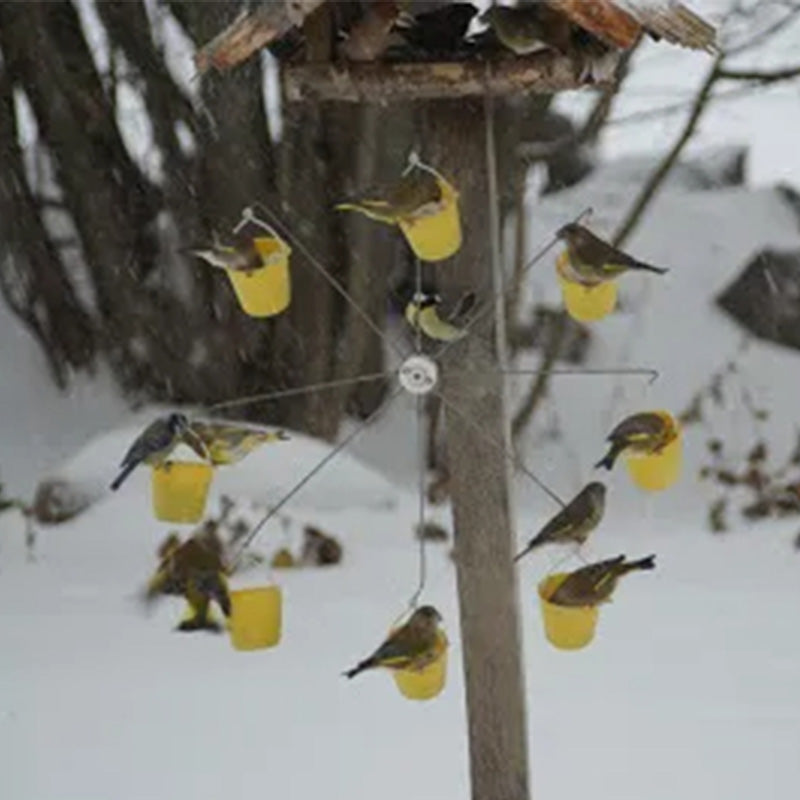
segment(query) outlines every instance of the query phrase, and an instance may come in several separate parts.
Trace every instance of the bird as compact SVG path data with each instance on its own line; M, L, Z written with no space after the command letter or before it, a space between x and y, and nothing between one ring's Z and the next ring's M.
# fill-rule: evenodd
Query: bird
M611 245L598 237L585 227L577 223L570 223L561 227L555 236L566 243L567 262L564 266L564 278L588 286L595 286L612 280L626 272L635 270L664 274L667 270L638 260Z
M396 670L421 669L434 661L439 654L440 640L439 624L442 618L437 609L429 605L424 605L415 610L407 622L392 632L374 653L343 674L350 680L363 671L380 667Z
M193 614L178 625L177 631L209 630L219 631L219 626L209 615L211 601L216 601L225 616L230 617L232 609L226 578L222 543L216 532L216 526L205 525L184 543L173 530L158 548L159 566L148 582L143 598L148 606L161 595L184 596Z
M467 331L450 323L440 317L437 310L441 305L441 297L437 294L416 293L407 305L405 311L405 319L413 329L419 330L429 338L437 341L448 342L460 339L467 335Z
M651 570L655 568L655 554L635 561L626 561L626 556L620 555L613 558L587 565L569 574L550 597L549 602L556 605L572 607L591 607L605 602L609 602L620 578L631 572L642 570Z
M210 246L188 248L188 252L202 259L211 266L222 269L234 271L250 272L263 266L263 260L252 239L240 237L234 245L221 242L217 234L213 232L213 239Z
M110 485L111 490L116 491L139 464L143 463L153 466L158 466L164 462L175 447L184 439L195 441L187 417L180 413L172 413L167 416L158 418L147 427L132 444L121 462L119 474Z
M192 421L192 430L200 441L200 448L188 443L200 457L208 457L213 465L235 464L262 444L290 440L289 435L282 429L271 431L244 424L199 419Z
M410 48L410 52L417 52L431 58L452 56L467 48L465 36L472 20L478 13L479 9L470 2L456 2L414 15L411 19L401 17L395 24L396 34L404 40L404 45L394 48L397 52L402 53Z
M613 467L619 455L627 450L645 454L658 452L675 438L676 433L674 425L668 415L657 412L640 412L624 419L613 429L606 439L610 444L608 451L604 457L595 465L595 470L602 467L610 471Z
M377 0L367 7L362 17L355 23L347 34L345 39L338 47L338 53L351 62L366 62L373 61L380 57L390 44L392 31L399 18L406 13L402 11L400 3L383 0Z
M480 22L488 24L503 45L518 55L526 55L542 49L552 49L565 55L570 51L571 24L565 16L554 11L545 4L537 3L516 7L493 5L478 18Z
M386 199L367 199L350 203L342 203L335 206L336 210L354 210L378 221L395 224L401 221L410 221L438 213L442 207L442 190L437 178L431 171L415 166L388 190Z
M588 484L562 509L546 523L521 552L514 557L515 563L535 549L548 544L564 544L572 542L580 545L584 544L593 530L599 525L605 511L606 486L597 480Z

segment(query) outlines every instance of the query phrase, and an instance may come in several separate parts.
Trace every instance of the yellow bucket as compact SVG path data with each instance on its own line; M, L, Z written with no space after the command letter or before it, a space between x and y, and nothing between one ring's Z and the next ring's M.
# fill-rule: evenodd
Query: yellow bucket
M676 422L672 420L675 427L675 437L659 452L652 454L644 454L634 453L626 454L626 465L631 478L638 487L646 491L662 491L676 483L680 475L682 464L682 439Z
M242 309L250 316L259 318L272 316L280 313L288 307L291 297L291 288L288 264L291 247L278 237L260 237L254 239L254 243L262 258L263 266L252 271L226 270Z
M554 573L539 583L538 590L546 637L557 649L570 650L582 649L593 640L598 619L598 607L568 607L554 604L548 601L558 587L567 577L569 573Z
M596 286L585 286L579 283L567 279L562 272L568 255L564 252L559 255L557 262L557 273L562 293L564 304L570 316L578 322L589 322L601 320L610 314L615 309L617 298L617 288L616 283L612 282L603 283Z
M395 670L393 676L396 684L402 695L409 699L424 701L432 699L439 695L445 686L446 681L448 641L444 632L439 631L438 638L437 655L434 661L418 670Z
M441 199L442 209L429 216L399 219L398 224L415 254L420 260L432 262L443 260L452 256L458 251L462 243L462 233L458 203L458 194L454 187L442 178L437 176L442 195Z
M199 521L204 513L209 489L213 474L213 467L205 463L174 461L169 461L162 465L153 468L151 484L154 514L161 521L175 523L194 523Z
M263 586L230 591L231 607L231 614L229 622L230 641L235 649L244 651L268 648L277 645L281 639L282 621L282 594L280 588L275 585Z

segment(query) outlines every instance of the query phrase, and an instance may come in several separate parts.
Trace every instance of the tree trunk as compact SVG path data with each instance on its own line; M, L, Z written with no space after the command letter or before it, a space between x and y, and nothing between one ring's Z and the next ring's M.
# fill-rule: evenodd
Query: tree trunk
M452 346L442 358L446 441L453 505L456 564L468 714L472 796L476 800L527 800L528 794L525 699L515 570L513 566L514 539L508 492L502 376L496 369L496 347L492 333L477 332ZM462 100L427 102L422 111L424 152L420 154L453 182L459 191L464 232L463 246L454 258L442 264L422 266L426 272L437 271L445 303L452 302L468 290L477 291L479 302L492 302L489 291L491 255L483 105L479 102ZM465 365L485 373L480 381L459 379L456 373Z

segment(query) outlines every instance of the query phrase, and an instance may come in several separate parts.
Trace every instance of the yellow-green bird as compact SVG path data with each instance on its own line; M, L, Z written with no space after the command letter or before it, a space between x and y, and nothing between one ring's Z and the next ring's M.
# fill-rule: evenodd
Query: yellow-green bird
M212 244L202 248L190 248L189 252L205 261L210 265L217 268L235 271L243 271L247 272L257 269L263 265L262 257L258 251L253 240L242 237L234 244L228 244L221 242L215 233Z
M526 55L542 49L553 49L565 55L569 50L571 33L569 20L541 3L535 3L517 7L493 5L478 18L480 22L488 24L494 32L497 38L504 46L518 55Z
M375 652L343 674L350 680L363 671L380 667L396 670L411 669L419 669L434 661L438 654L440 634L438 626L442 619L437 609L428 604L415 610L407 622L391 633Z
M388 191L385 199L366 199L355 202L338 204L335 210L354 210L378 221L395 224L401 220L411 220L437 213L441 210L442 192L436 176L426 169L415 167L405 175Z
M635 561L626 561L626 556L620 556L591 564L572 572L558 587L549 600L552 604L571 607L589 607L610 601L620 578L632 572L642 570L651 570L655 568L655 554Z
M607 243L585 227L577 223L570 223L557 230L556 237L566 243L567 263L564 268L566 278L586 286L595 286L612 280L629 271L646 271L662 275L669 270L640 261Z
M595 469L603 467L610 471L613 467L619 455L628 450L643 454L656 453L668 444L674 436L675 431L667 415L656 412L642 412L630 416L621 421L606 438L610 445L605 456L595 465Z
M580 545L584 544L593 530L598 526L604 514L606 494L606 487L602 482L595 481L588 484L531 539L526 547L514 559L515 563L533 550L548 544L561 544L574 543Z
M407 305L405 311L405 319L414 330L419 329L426 337L437 341L448 342L463 338L468 332L439 317L438 309L441 305L441 297L437 294L417 293Z
M201 442L201 448L193 447L200 456L209 458L213 465L235 464L262 444L290 440L288 434L281 429L273 431L236 423L210 420L192 420L192 429Z

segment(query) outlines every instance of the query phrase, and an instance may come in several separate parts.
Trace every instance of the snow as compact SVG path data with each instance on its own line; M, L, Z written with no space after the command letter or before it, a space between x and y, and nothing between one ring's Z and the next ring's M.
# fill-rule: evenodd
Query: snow
M225 636L174 634L183 604L167 599L147 617L135 597L155 564L154 549L170 527L151 518L147 471L137 471L116 495L106 489L129 442L159 408L130 413L105 374L79 379L66 396L55 392L36 344L0 303L0 477L12 492L29 496L42 475L62 475L93 494L98 502L78 519L40 532L37 562L26 560L22 522L13 511L0 516L0 762L3 800L155 800L326 796L391 800L462 800L468 794L468 750L453 565L446 545L431 545L427 599L443 611L451 644L447 690L431 703L411 703L400 696L389 676L375 672L347 682L339 673L375 646L404 608L417 580L413 399L405 397L289 502L290 531L274 518L255 541L263 554L296 540L303 523L314 523L341 539L346 554L340 567L272 572L262 566L240 577L242 585L277 580L284 590L284 638L275 650L234 652ZM800 691L798 687L800 558L790 547L797 521L767 522L714 538L702 528L710 490L695 480L708 436L719 435L744 450L752 443L753 428L736 395L705 424L685 430L686 465L681 483L661 495L645 496L632 488L621 468L608 476L610 507L589 548L589 556L658 554L656 572L626 578L613 603L602 611L596 641L578 653L557 652L544 639L535 593L536 582L563 557L557 550L528 558L520 567L533 797L573 799L613 793L616 800L743 800L788 796L800 786ZM662 375L652 387L632 378L559 377L551 385L551 403L524 440L527 464L567 497L588 480L610 424L642 407L682 410L695 390L741 346L742 332L709 302L762 246L796 248L800 237L797 220L777 193L770 188L690 191L676 179L666 186L627 249L671 270L665 278L624 277L620 296L628 309L594 325L590 366L654 365ZM761 105L720 104L703 127L697 146L754 143L749 179L756 185L797 177L791 110L764 92ZM266 445L236 466L219 469L208 509L226 492L243 501L255 520L330 451L329 446L294 433L291 441ZM610 164L574 190L531 202L530 251L547 241L555 227L592 204L592 227L612 231L630 202L638 166ZM774 412L762 431L776 448L791 446L797 406L798 356L767 343L752 342L741 364L749 389ZM653 67L634 88L643 104L623 99L619 114L662 103L664 95L644 89L701 73L707 60L656 60L656 49L642 51ZM670 140L676 124L614 126L603 144L605 154L651 150ZM555 510L528 480L517 479L518 533L521 542ZM529 300L558 300L550 256L530 272ZM565 434L561 441L548 442L544 429L555 414ZM780 115L781 125L763 124L765 106ZM447 509L435 508L430 515L448 526ZM510 394L517 399L526 382L514 379ZM518 366L536 368L529 355Z
M367 674L350 683L339 674L377 643L403 609L417 582L416 499L411 486L413 399L404 397L349 452L340 456L285 507L294 524L287 534L278 519L269 522L255 546L266 555L296 538L302 523L314 523L342 539L346 557L339 567L270 573L262 566L238 579L247 586L277 579L285 594L284 638L277 649L247 653L234 651L224 636L173 634L183 606L167 600L148 618L134 599L154 564L154 549L168 528L150 517L147 472L140 471L114 496L103 489L137 427L159 409L148 409L122 425L99 421L85 402L56 399L30 365L32 343L20 335L3 355L17 372L10 414L0 415L4 440L16 441L15 467L25 465L26 401L35 395L47 434L40 444L68 450L56 429L74 445L81 431L104 428L56 472L97 485L103 496L84 516L40 535L38 562L26 563L20 521L12 513L0 517L1 686L0 729L5 798L15 800L120 800L279 796L454 800L468 793L467 740L453 567L446 545L430 545L430 577L425 597L443 611L451 644L448 686L429 704L406 701L386 674ZM578 798L608 785L619 800L672 800L679 796L736 800L783 795L800 785L796 745L800 731L797 677L800 637L792 610L800 599L797 558L790 549L791 520L713 537L700 528L707 491L694 480L707 430L686 429L687 468L679 486L648 499L630 488L623 471L612 473L609 512L590 544L590 556L658 554L656 572L628 577L611 605L602 611L596 641L578 653L557 652L545 641L535 595L535 583L563 557L557 551L529 558L520 567L533 791L536 797ZM614 402L617 379L560 378L553 393L572 454L542 440L541 422L531 433L525 458L565 495L578 488L602 450L602 436L611 420L642 404L679 410L697 385L737 347L741 333L708 301L762 245L797 246L797 222L778 194L772 190L692 192L675 185L666 189L629 249L672 270L664 279L624 278L630 310L597 324L592 366L645 362L661 369L662 377L651 389L627 382ZM258 504L271 503L329 449L298 434L288 442L266 445L235 467L218 470L210 509L223 491ZM557 224L592 203L598 231L609 230L632 193L610 168L574 192L553 196L532 210L531 251ZM774 412L767 433L778 442L795 418L797 356L768 344L753 343L746 359L747 380ZM518 532L521 540L553 510L529 483L520 479ZM532 271L529 286L538 299L556 296L548 260ZM749 442L736 404L713 417L714 429L729 430ZM400 474L395 486L363 463L367 460ZM431 515L448 525L446 509L434 509Z

